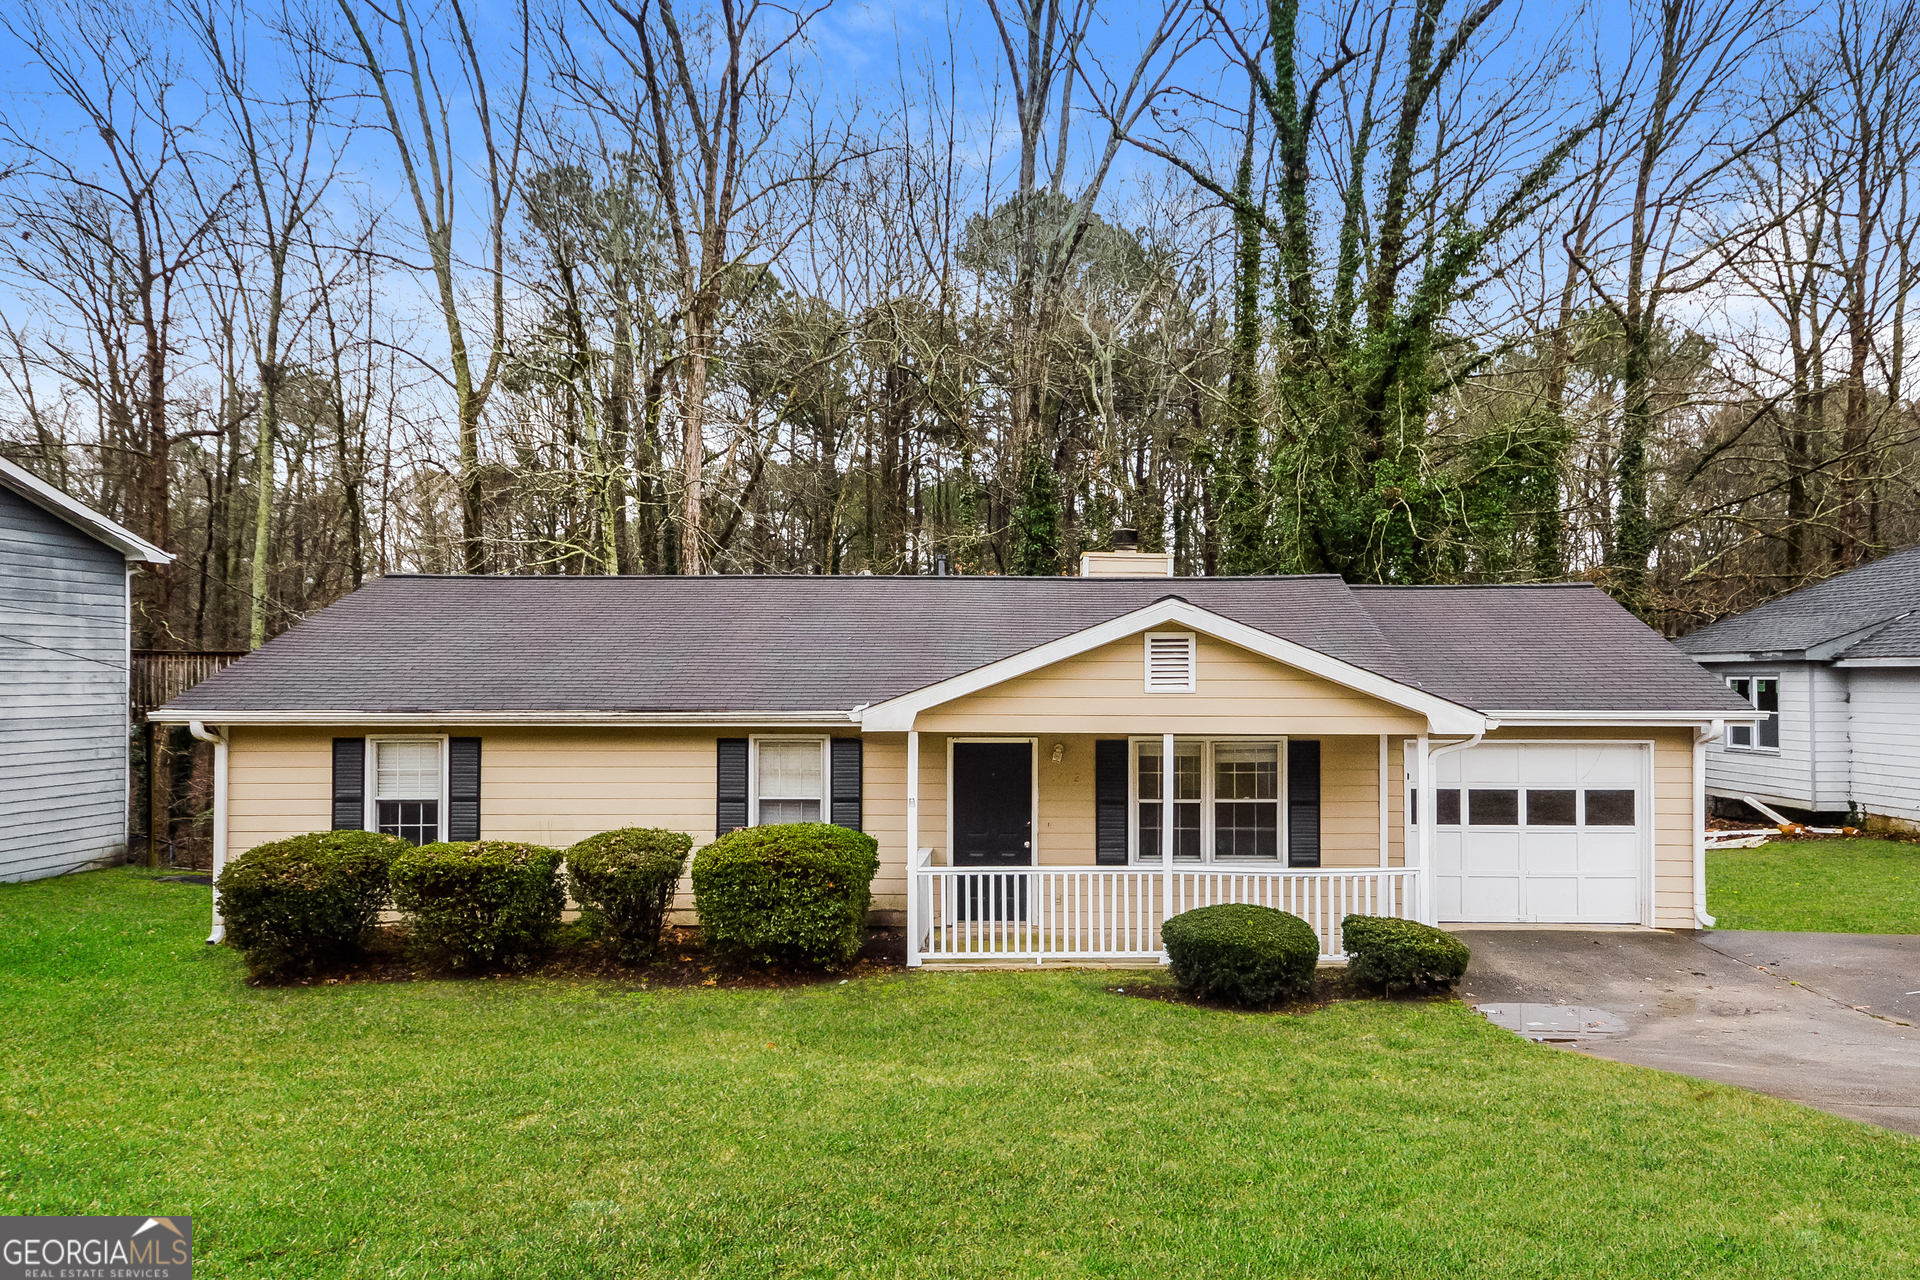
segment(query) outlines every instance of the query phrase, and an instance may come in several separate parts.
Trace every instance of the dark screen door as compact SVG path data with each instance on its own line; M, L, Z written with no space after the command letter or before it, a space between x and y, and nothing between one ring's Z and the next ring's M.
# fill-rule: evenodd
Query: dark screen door
M1027 742L958 742L953 745L952 797L954 803L955 866L992 867L1028 866L1032 861L1032 744Z

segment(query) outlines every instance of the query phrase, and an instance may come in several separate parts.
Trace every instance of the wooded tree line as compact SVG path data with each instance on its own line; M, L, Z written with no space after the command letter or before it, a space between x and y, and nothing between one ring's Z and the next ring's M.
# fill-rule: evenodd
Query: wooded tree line
M180 557L139 582L140 643L161 648L246 648L380 573L1061 573L1125 525L1187 573L1336 572L1358 582L1593 580L1672 633L1920 539L1920 427L1903 369L1919 200L1907 181L1920 141L1916 6L1843 0L1800 15L1757 0L1650 0L1570 18L1514 0L1264 0L1239 9L1218 0L984 0L973 47L905 53L880 75L835 76L826 9L782 9L758 0L513 0L477 13L469 0L163 0L108 9L52 0L3 19L41 91L14 93L0 122L0 450Z

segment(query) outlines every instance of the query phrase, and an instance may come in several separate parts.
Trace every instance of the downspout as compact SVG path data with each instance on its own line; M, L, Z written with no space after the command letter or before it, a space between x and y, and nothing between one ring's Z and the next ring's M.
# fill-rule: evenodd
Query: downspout
M1498 722L1488 719L1484 729L1467 738L1431 748L1428 736L1421 736L1422 757L1419 780L1420 890L1422 905L1418 918L1425 924L1437 924L1432 881L1432 858L1437 822L1437 773L1433 764L1440 756L1469 749L1481 742L1486 733L1498 728Z
M209 944L216 944L224 940L224 922L220 911L218 881L227 861L228 835L228 738L218 730L209 731L202 722L196 720L189 723L193 738L215 744L213 816L213 882L211 931L206 940Z
M1702 928L1713 928L1717 920L1707 912L1705 860L1706 786L1706 754L1708 744L1720 738L1724 732L1724 721L1715 719L1703 730L1696 730L1693 742L1693 814L1694 912L1697 924Z

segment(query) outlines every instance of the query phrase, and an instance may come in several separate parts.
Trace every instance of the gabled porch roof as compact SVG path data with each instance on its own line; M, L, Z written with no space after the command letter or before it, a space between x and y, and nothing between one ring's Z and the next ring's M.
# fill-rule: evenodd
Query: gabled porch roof
M1435 734L1472 736L1496 727L1496 722L1481 712L1197 606L1174 594L1147 606L911 692L856 710L864 732L901 732L913 729L919 713L1154 628L1173 626L1212 637L1425 718Z

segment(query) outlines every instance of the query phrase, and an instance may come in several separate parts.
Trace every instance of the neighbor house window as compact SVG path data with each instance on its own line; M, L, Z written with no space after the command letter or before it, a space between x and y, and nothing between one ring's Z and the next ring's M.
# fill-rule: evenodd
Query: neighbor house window
M827 810L827 740L823 738L755 738L754 797L756 811L752 818L753 825L773 825L824 821Z
M442 784L442 741L438 739L419 740L374 740L374 789L377 830L416 845L430 844L440 840Z
M1730 677L1726 682L1736 694L1755 708L1757 715L1754 726L1733 725L1727 727L1727 746L1738 749L1778 750L1780 745L1779 718L1779 680L1772 676Z
M1175 860L1278 861L1280 848L1281 744L1277 742L1178 740L1175 745L1171 794ZM1149 739L1135 743L1135 849L1138 860L1157 862L1161 857L1162 824L1168 803L1162 742Z

